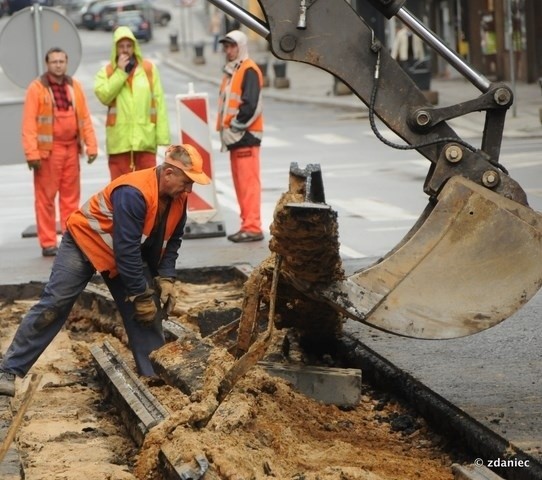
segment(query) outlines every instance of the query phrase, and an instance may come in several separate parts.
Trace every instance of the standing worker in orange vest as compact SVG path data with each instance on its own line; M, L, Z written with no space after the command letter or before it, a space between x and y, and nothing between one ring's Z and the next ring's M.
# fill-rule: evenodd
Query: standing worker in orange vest
M263 76L258 66L248 55L247 36L239 30L233 30L219 41L223 46L227 62L224 68L224 76L220 87L217 126L222 142L222 151L229 151L232 176L238 202L240 207L241 227L239 231L227 237L232 243L260 241L264 239L261 222L260 146L263 133L262 98Z
M39 300L22 319L11 343L0 362L0 395L15 396L15 376L24 377L64 325L76 300L97 271L101 274L114 300L123 322L138 373L149 378L156 375L148 354L165 344L162 326L163 315L174 310L177 295L174 286L176 275L175 267L187 217L187 200L194 183L205 185L210 183L210 179L203 171L203 159L192 145L172 145L166 151L164 163L156 167L121 176L92 197L68 218L67 229L62 241L48 281Z
M26 92L22 123L22 144L28 166L34 173L35 212L37 227L37 233L43 256L55 256L57 252L57 238L55 197L59 196L60 227L63 233L66 229L66 218L79 207L80 195L80 168L79 157L85 146L89 164L93 162L97 155L97 142L84 92L79 82L66 74L68 57L65 51L57 47L53 47L46 52L45 60L47 72L32 82Z
M95 77L94 90L99 101L108 107L106 123L106 148L109 159L109 167L112 180L125 173L156 166L156 154L158 145L168 145L170 140L169 122L163 90L158 70L154 64L143 58L139 44L129 27L121 26L114 31L114 41L111 52L110 63L102 68Z

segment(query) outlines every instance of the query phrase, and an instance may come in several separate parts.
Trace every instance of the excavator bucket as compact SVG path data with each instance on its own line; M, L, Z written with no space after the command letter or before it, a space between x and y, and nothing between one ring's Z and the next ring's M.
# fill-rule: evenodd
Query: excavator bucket
M538 291L542 284L542 216L528 207L497 194L462 177L456 176L449 180L438 197L438 201L417 224L399 245L381 260L320 292L329 302L338 306L347 316L390 333L422 339L449 339L473 334L496 325L519 309Z

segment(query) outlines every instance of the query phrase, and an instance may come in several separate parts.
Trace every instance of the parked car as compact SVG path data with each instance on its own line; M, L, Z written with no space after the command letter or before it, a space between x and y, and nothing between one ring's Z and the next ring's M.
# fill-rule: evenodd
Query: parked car
M140 0L111 0L105 5L101 11L101 21L99 27L100 28L107 31L112 30L114 20L117 13L135 11L144 12L145 18L150 18L151 14L150 9L150 4Z
M3 16L8 14L9 12L8 0L0 0L0 18Z
M66 14L72 21L76 26L80 27L83 23L83 16L87 11L89 7L98 0L70 0L65 2L65 10Z
M171 14L168 10L156 7L157 6L151 6L153 21L154 23L164 27L168 25L168 24L171 20Z
M32 5L33 4L33 0L7 0L7 15L11 15L16 12Z
M27 7L29 7L36 3L43 6L55 6L55 0L0 0L0 16L1 18L4 14L11 15Z
M112 28L113 30L120 26L126 26L130 28L136 39L147 42L152 39L152 30L151 23L147 20L142 12L137 10L131 11L116 12L112 21Z
M148 0L108 0L103 6L103 7L99 13L100 19L100 24L95 27L107 30L111 30L111 22L115 13L126 11L132 11L137 10L143 12L144 16L149 19L152 19L153 23L165 26L168 24L171 19L171 13L164 9L155 6Z
M101 13L106 4L110 2L107 0L95 0L87 5L85 13L83 13L81 23L82 26L90 30L94 30L100 27L102 19Z

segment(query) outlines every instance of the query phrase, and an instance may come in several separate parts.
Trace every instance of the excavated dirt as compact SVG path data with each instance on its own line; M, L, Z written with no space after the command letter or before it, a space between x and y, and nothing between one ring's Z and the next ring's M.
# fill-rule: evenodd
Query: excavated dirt
M364 385L360 404L349 408L321 404L295 391L290 385L255 366L236 382L220 404L217 400L220 381L236 360L230 352L244 353L260 332L258 342L267 347L267 360L335 366L331 351L321 350L341 329L341 317L312 293L342 278L336 213L319 203L317 175L308 183L305 177L290 176L289 191L279 200L272 227L271 256L256 269L244 285L239 281L196 283L178 282L177 320L201 342L206 342L205 372L201 375L202 387L188 395L160 379L146 380L148 387L170 415L148 433L140 449L133 443L113 406L102 397L89 349L107 339L133 369L133 361L119 315L104 315L96 305L77 304L68 323L31 371L44 376L18 432L17 443L21 456L26 480L162 480L158 457L162 451L176 467L186 466L198 472L197 459L205 458L210 466L202 480L260 480L273 478L283 480L443 480L453 479L447 441L431 432L423 420L399 402ZM0 311L0 351L5 351L21 317L33 302L18 301L2 304ZM211 344L202 328L207 320L233 313L236 318L241 313L238 342L233 350L231 338L216 336ZM167 371L168 365L174 368L193 345L186 341L171 341L151 355ZM11 403L14 413L20 407L28 381L17 380L17 394ZM262 328L262 314L267 308L274 330ZM274 269L281 264L277 284L272 283ZM316 347L310 353L299 345ZM304 190L311 183L311 196ZM260 342L269 337L270 344Z
M197 420L206 415L209 404L199 398L190 398L169 385L149 385L150 390L170 413L170 417L150 431L141 449L133 443L111 404L102 398L90 352L92 345L101 345L106 338L118 350L129 365L134 366L118 318L103 318L94 311L75 308L71 320L41 357L31 372L44 376L18 432L16 442L22 457L26 480L90 480L161 479L157 466L157 455L160 448L178 465L189 463L195 468L194 456L204 454L212 467L202 479L224 479L367 480L452 479L451 466L452 456L446 452L447 442L429 429L421 418L386 394L375 392L368 386L363 386L361 401L357 408L345 409L321 404L294 391L286 382L269 376L256 366L240 380L205 428L197 428ZM195 330L199 313L208 309L228 309L242 306L242 286L234 282L230 284L193 285L186 283L180 284L179 321ZM31 305L32 301L18 301L0 306L0 350L5 351L21 317ZM29 380L17 380L17 394L11 403L14 413L19 407ZM275 332L273 345L281 344L285 330ZM217 347L217 354L232 364L225 349Z

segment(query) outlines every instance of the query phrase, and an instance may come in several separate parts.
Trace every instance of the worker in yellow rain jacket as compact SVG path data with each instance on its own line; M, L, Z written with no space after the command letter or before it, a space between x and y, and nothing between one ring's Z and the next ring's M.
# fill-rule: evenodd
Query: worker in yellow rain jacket
M95 78L94 91L101 103L108 107L106 123L106 147L110 172L112 180L125 173L132 171L156 166L156 154L158 145L168 145L170 141L169 123L166 103L158 69L153 63L143 58L139 44L129 27L121 26L115 30L109 63L100 69Z

